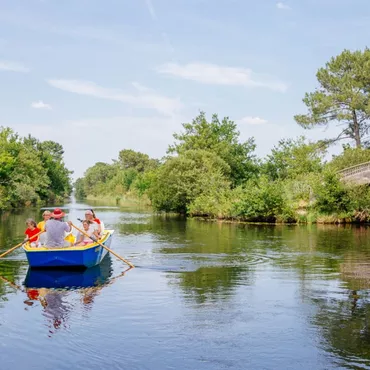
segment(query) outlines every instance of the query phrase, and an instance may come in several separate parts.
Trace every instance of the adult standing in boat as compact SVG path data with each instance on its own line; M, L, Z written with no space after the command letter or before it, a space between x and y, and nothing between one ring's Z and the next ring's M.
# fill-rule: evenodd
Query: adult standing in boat
M100 235L102 230L101 229L101 222L100 220L96 218L95 213L92 211L94 210L88 210L85 212L85 216L86 220L91 221L92 223L90 227L92 227L97 230L99 235Z
M69 246L71 243L64 241L65 236L65 232L70 232L72 229L72 222L70 221L66 222L62 221L65 214L60 208L55 208L51 215L51 219L47 221L45 225L46 237L46 245L49 247L58 247Z

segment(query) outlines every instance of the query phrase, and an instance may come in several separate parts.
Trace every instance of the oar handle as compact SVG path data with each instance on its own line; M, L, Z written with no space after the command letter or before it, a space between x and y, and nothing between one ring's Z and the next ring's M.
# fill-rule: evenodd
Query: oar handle
M99 240L93 240L97 243L102 247L106 249L109 252L127 264L132 268L134 267L134 265L117 254L109 248L103 244L98 241ZM88 234L76 226L72 223L72 226L81 233L87 237L91 239L93 239Z
M10 253L16 249L20 247L28 241L30 239L27 239L25 240L21 243L20 243L14 247L12 248L0 255L0 259L1 258L5 256ZM45 231L40 231L40 232L31 237L31 239L36 237L43 233Z

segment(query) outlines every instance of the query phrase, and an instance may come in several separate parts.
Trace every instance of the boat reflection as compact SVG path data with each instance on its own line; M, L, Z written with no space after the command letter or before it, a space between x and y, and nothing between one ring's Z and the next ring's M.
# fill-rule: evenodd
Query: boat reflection
M24 283L24 289L17 287L26 293L27 297L24 302L28 309L32 306L42 306L42 314L45 318L49 329L49 336L54 333L57 329L64 328L68 328L68 324L69 318L73 312L79 311L79 305L85 314L90 310L96 296L100 294L103 288L111 284L117 279L123 276L131 268L127 269L117 276L112 278L113 267L111 259L108 254L99 265L83 270L39 269L29 268Z
M64 289L69 289L67 290L82 288L98 286L106 284L109 280L112 274L112 269L110 256L108 255L100 264L84 270L54 269L37 269L29 267L24 284L26 288L41 288Z

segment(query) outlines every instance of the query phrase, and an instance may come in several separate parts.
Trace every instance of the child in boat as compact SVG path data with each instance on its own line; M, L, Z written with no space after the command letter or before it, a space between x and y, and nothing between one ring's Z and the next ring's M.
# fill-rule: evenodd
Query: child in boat
M40 233L41 230L38 228L36 222L32 219L27 219L26 222L27 228L25 231L25 235L27 235L27 237L25 240L25 241L29 241L31 247L37 247L39 244L38 240L38 236L34 236L39 233Z
M92 222L88 220L84 220L83 223L83 230L88 236L85 235L81 233L79 234L78 239L75 245L80 246L84 246L93 242L93 239L97 240L99 237L98 231L95 228L91 227L92 223Z

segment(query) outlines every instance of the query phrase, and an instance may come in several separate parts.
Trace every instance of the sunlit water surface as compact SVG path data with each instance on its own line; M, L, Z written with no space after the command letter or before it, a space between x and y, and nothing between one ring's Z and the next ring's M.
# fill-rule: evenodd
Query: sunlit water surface
M105 223L106 227L116 229L111 248L135 264L136 268L125 272L127 266L113 256L107 258L96 269L83 272L65 272L57 274L29 270L24 252L20 249L0 262L0 369L158 369L370 369L370 330L368 320L370 316L370 229L365 227L313 226L265 226L215 223L152 215L149 211L95 205L98 215ZM1 215L0 232L0 247L2 252L20 242L25 228L24 221L28 216L39 219L42 211L29 209ZM72 221L83 217L87 204L74 203L65 205L65 210ZM42 286L31 286L42 281Z

